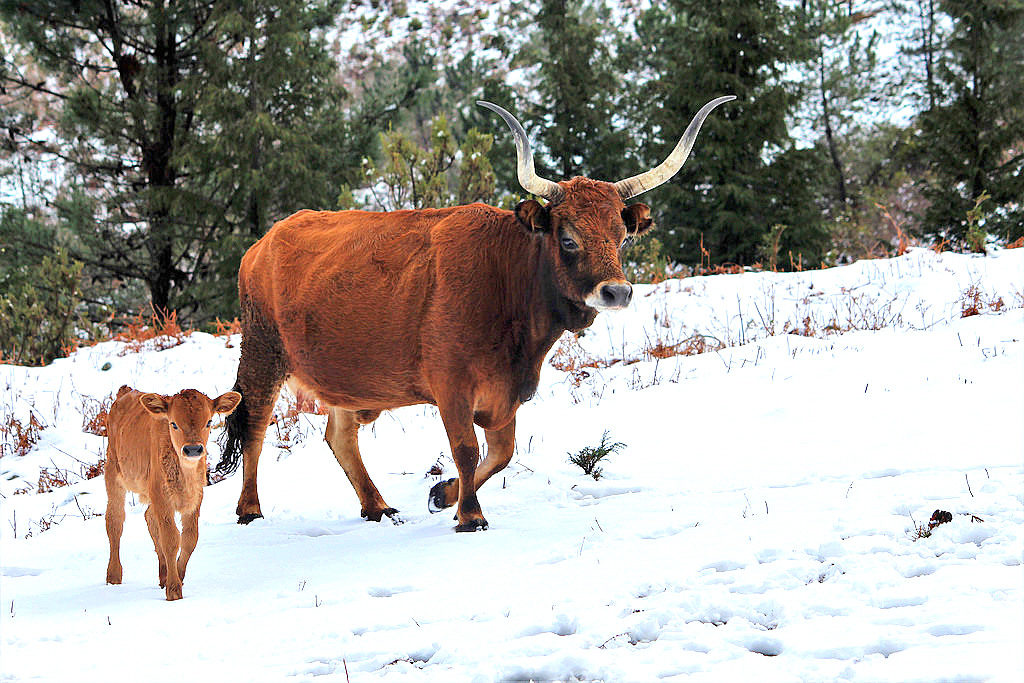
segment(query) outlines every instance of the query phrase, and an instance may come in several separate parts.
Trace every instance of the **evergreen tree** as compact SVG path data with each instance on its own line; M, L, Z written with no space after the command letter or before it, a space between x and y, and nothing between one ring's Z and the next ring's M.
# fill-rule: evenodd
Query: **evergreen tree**
M539 104L529 109L526 124L536 131L536 138L551 160L551 166L546 165L542 156L538 160L541 173L557 180L583 175L602 180L615 181L630 175L623 171L630 139L626 133L613 127L613 118L616 112L616 98L622 91L622 81L615 73L609 48L615 41L615 27L603 2L587 2L583 0L543 0L537 17L533 48L526 53L539 61L539 79L535 91Z
M930 162L930 175L925 179L923 191L930 204L924 215L925 233L963 245L972 221L981 229L1011 241L1024 235L1024 152L1020 149L1024 134L1024 43L1024 3L1019 0L944 0L938 4L954 23L946 48L948 56L938 63L935 73L938 105L920 116L920 143ZM967 213L976 210L970 220Z
M83 264L70 258L65 250L57 248L36 263L24 257L17 248L9 245L6 236L20 233L35 239L53 239L53 231L20 210L9 207L0 211L0 361L21 364L44 364L63 354L64 349L72 345L75 333L84 323L81 317L81 273Z
M821 133L834 176L834 196L840 212L859 203L858 189L852 181L843 149L846 137L857 132L857 114L862 114L869 97L873 94L872 77L875 61L875 45L879 36L874 31L869 34L858 31L857 24L872 15L852 12L852 4L836 3L832 0L806 0L801 4L800 20L808 34L813 52L811 65L814 73L813 86L807 90L814 103L813 123L816 131Z
M786 225L786 236L796 245L822 240L823 229L820 211L814 211L814 188L790 175L793 163L775 167L769 162L791 146L786 121L799 95L783 81L786 65L809 58L808 45L795 24L796 13L771 0L665 0L657 2L638 19L635 37L630 37L620 50L637 75L632 92L644 166L651 167L664 159L695 112L715 95L732 94L739 98L713 113L704 124L689 162L673 180L650 193L644 201L653 206L668 256L680 262L698 263L706 250L712 262L752 263L758 258L765 236L774 224ZM815 258L805 253L804 261Z
M72 190L59 198L59 206L78 233L70 248L97 278L144 281L154 308L210 316L233 310L233 277L239 254L273 219L302 207L330 205L337 193L338 165L330 151L344 125L336 115L340 95L332 81L333 66L320 32L332 23L341 5L339 0L313 2L252 0L138 3L121 0L0 0L0 18L7 22L11 34L49 75L42 81L28 78L20 64L4 55L0 86L10 92L31 92L48 96L57 119L48 136L34 136L31 129L8 130L21 149L56 154L69 164ZM33 122L38 130L48 124L42 116Z

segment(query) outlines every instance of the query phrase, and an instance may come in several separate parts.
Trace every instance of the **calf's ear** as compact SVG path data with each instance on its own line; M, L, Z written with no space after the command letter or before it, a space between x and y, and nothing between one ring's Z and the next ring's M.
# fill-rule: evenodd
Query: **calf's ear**
M622 212L622 217L627 229L627 234L634 236L642 235L653 227L653 222L650 216L650 209L646 204L638 203L625 207Z
M145 393L138 398L140 402L147 412L153 415L162 415L166 414L169 406L169 398L155 393Z
M516 206L514 211L517 218L521 225L525 227L527 231L535 233L546 232L550 231L550 220L548 209L535 200L527 200L520 203Z
M239 404L242 397L240 393L233 391L229 391L214 399L214 410L216 413L229 414L235 410Z

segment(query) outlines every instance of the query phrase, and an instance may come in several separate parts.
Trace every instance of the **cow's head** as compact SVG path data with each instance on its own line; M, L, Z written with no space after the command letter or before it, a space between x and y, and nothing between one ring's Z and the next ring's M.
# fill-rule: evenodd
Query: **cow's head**
M191 466L201 462L205 455L213 416L218 413L227 415L234 411L241 399L241 395L234 391L229 391L214 399L210 399L203 393L193 389L186 389L173 396L165 396L154 393L147 393L140 396L139 400L145 410L155 417L166 421L172 447L182 463Z
M477 101L480 105L498 113L512 130L517 148L519 183L529 192L548 200L545 206L535 200L524 201L516 207L515 214L525 229L543 236L557 287L563 296L579 306L597 311L624 309L631 301L632 287L623 274L621 259L622 248L652 227L649 207L639 203L626 206L625 201L667 182L682 167L707 116L714 108L736 97L724 96L709 102L695 116L669 157L658 167L630 178L612 183L578 177L557 183L540 177L535 172L532 152L523 127L509 112L489 102Z

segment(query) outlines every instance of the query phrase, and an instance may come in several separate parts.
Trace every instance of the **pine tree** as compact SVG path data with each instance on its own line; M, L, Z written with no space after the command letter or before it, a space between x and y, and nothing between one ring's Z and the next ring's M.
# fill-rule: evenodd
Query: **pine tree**
M535 22L536 26L532 49L527 52L539 62L539 79L535 91L538 104L530 109L527 118L542 148L546 150L552 165L545 164L542 156L538 160L541 173L558 180L584 175L602 180L614 181L627 176L623 171L630 139L622 130L616 131L613 125L617 97L621 95L622 82L615 72L609 47L615 41L615 27L603 2L586 2L582 0L543 0Z
M201 318L233 309L233 286L210 286L231 280L240 252L272 219L301 207L329 205L337 194L335 156L329 152L343 125L336 116L339 95L331 79L333 66L320 32L332 23L341 5L339 0L272 2L265 0L136 3L119 0L0 0L0 18L48 76L42 81L28 78L21 64L4 54L0 86L10 92L31 92L48 96L56 122L43 137L30 130L8 131L22 150L56 154L69 165L69 185L81 190L64 194L57 203L79 231L71 247L95 277L144 282L153 306L159 310L182 309ZM48 123L42 118L34 122L40 130Z
M824 236L820 211L815 210L813 189L789 176L795 165L790 162L775 168L768 162L791 146L786 119L798 101L798 93L783 82L785 66L808 58L808 45L795 24L796 13L771 0L662 0L643 13L636 25L637 36L630 36L620 50L639 80L632 88L644 167L651 167L664 159L695 112L712 97L731 93L739 98L713 113L704 124L689 161L672 181L651 192L644 201L652 206L668 256L680 262L698 263L704 249L712 262L751 263L757 259L765 236L774 224L787 225L787 236L797 247L793 258L798 258L802 244L812 244L818 252Z
M1024 3L1019 0L945 0L938 5L953 21L953 31L946 45L947 58L938 62L935 75L938 105L920 115L920 143L930 161L930 173L923 183L925 197L931 202L924 215L925 233L964 246L970 225L1011 241L1024 235L1024 153L1019 145L1024 138L1024 42ZM967 214L975 210L971 220Z
M863 110L873 92L872 72L875 64L875 48L878 38L877 32L861 33L856 25L874 15L860 12L854 14L851 4L836 3L832 0L807 0L801 4L800 21L807 32L813 53L810 65L814 71L813 87L809 88L809 96L814 99L813 120L816 131L820 132L832 167L835 202L841 211L859 204L858 189L851 181L848 163L844 158L844 149L847 136L856 132L856 118Z

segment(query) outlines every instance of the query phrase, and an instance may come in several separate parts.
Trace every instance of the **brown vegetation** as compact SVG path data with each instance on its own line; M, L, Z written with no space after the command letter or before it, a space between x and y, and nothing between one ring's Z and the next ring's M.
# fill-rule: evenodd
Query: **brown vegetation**
M45 426L36 416L34 412L30 412L28 420L24 423L11 414L0 418L0 456L11 454L22 456L26 455L31 449L33 445L39 441L40 433Z

